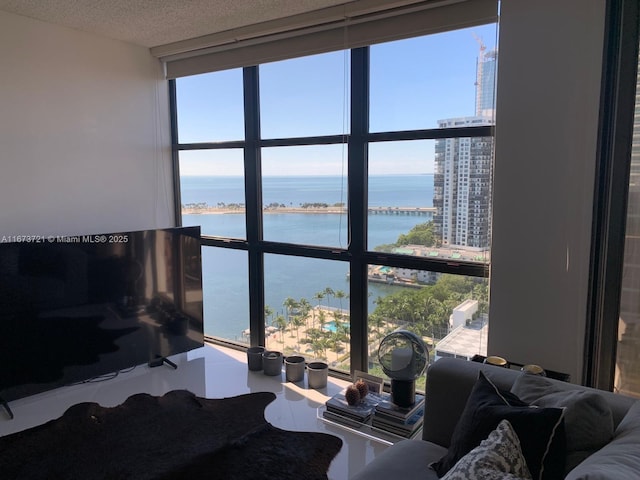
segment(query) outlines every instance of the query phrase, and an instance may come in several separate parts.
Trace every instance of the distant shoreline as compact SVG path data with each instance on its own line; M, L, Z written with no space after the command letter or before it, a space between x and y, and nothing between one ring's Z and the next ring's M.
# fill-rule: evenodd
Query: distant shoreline
M317 207L311 208L280 207L276 208L263 209L265 214L274 213L294 213L317 214L346 214L346 209L337 207ZM203 208L182 208L182 214L202 214L206 215L215 214L245 214L245 208L208 207Z
M267 207L262 212L266 214L347 214L346 207L333 206L319 207ZM245 207L217 207L207 206L197 207L182 207L182 215L210 215L233 214L245 214ZM369 212L386 213L424 213L428 212L435 213L435 207L370 207Z

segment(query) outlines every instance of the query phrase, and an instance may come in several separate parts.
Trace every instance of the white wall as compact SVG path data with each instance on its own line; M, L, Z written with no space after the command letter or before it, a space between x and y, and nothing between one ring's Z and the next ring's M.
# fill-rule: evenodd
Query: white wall
M596 150L605 0L503 0L501 10L496 125L496 139L490 317L488 352L521 363L535 363L547 368L570 373L573 381L580 382L584 347L595 160Z
M173 226L167 89L159 62L150 56L148 49L10 14L0 12L0 236L40 234L76 234L120 231Z

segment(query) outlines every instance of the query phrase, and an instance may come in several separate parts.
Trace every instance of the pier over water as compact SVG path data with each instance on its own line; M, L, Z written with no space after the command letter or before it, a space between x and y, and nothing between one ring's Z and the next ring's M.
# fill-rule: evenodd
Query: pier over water
M393 215L409 215L424 216L433 217L436 211L436 207L368 207L368 214Z

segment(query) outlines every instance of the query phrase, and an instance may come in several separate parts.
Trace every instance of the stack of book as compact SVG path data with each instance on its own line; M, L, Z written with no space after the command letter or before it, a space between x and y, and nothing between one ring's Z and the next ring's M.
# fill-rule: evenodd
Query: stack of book
M350 426L357 427L368 423L372 416L376 406L381 400L380 396L370 393L362 401L355 405L349 405L345 397L346 388L328 400L325 404L326 409L323 413L324 418Z
M407 438L413 437L419 430L423 423L424 415L425 400L423 395L417 394L415 403L412 407L405 408L400 407L391 402L390 397L386 397L377 403L374 409L371 425L376 428Z

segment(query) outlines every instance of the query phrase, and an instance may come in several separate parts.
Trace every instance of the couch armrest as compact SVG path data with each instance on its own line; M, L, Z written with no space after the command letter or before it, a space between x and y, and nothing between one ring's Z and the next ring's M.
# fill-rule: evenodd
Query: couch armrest
M428 466L446 454L446 449L428 442L412 439L414 440L403 440L386 449L383 453L377 456L350 480L411 480L415 479L434 480L438 479L436 472Z

